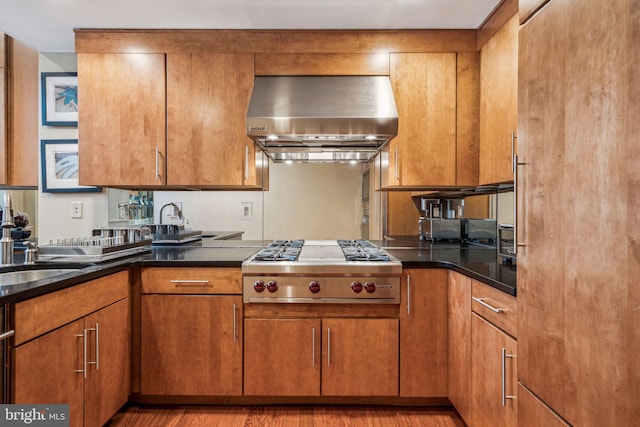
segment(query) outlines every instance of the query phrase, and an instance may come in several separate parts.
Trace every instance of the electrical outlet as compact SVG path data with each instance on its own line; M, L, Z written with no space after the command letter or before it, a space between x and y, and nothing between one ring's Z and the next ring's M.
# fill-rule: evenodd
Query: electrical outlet
M74 218L82 218L83 214L82 209L82 202L72 202L71 205L71 217Z
M241 205L242 209L241 216L241 220L245 221L252 220L253 216L252 202L242 202Z

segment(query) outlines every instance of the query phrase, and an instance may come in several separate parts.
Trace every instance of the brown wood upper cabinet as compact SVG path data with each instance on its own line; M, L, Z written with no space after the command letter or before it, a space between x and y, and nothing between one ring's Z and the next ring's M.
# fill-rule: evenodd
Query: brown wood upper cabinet
M83 104L79 111L79 182L86 185L143 187L162 186L166 185L166 159L165 80L165 54L78 54L78 84L80 88L79 101Z
M38 142L39 138L38 99L39 58L36 50L0 32L0 185L27 187L38 187Z
M102 54L80 53L78 57L78 73L83 106L79 114L80 180L81 184L119 187L226 188L262 188L262 169L267 164L260 152L246 135L244 120L253 82L253 55L244 53L222 54L139 54L111 53Z
M393 139L378 159L381 164L381 173L382 187L387 189L432 186L456 185L456 53L392 53L390 57L390 75L399 117L398 135Z
M214 53L200 54L167 54L167 104L168 112L167 185L172 186L187 186L205 188L242 188L262 188L262 166L267 164L260 150L255 148L253 141L246 135L245 118L254 81L253 53Z
M261 76L330 75L389 75L389 53L255 53L255 76Z
M479 166L479 183L483 185L513 181L512 149L515 142L511 139L517 127L517 88L518 66L517 54L518 48L518 16L514 15L503 28L490 39L481 49L480 92L480 143Z
M519 8L519 23L524 24L528 19L532 17L534 13L546 3L550 0L518 0Z

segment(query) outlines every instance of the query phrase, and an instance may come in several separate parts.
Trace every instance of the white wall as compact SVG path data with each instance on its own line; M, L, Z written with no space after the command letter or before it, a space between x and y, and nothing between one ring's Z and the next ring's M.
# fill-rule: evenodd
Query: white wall
M41 159L37 168L39 172L38 209L38 236L40 245L48 244L50 240L61 238L78 237L91 235L91 229L107 225L107 193L105 189L100 193L42 193ZM72 53L49 53L40 55L40 72L73 72L77 70L76 54ZM78 139L78 132L76 127L60 127L40 126L40 140L51 139ZM81 201L83 205L83 217L79 219L71 219L71 201ZM81 108L82 89L79 88L79 108Z
M181 201L183 213L189 220L188 228L215 231L244 231L243 240L254 240L283 238L288 239L317 239L360 238L362 168L358 165L328 164L271 164L269 176L270 190L265 192L242 191L234 192L154 192L155 223L159 221L159 212L164 203ZM242 203L251 203L253 211L252 220L242 220ZM165 212L165 222L172 222Z

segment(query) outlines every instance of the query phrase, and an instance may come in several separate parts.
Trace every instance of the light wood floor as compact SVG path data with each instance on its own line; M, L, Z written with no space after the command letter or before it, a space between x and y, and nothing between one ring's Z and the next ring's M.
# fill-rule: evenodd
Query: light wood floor
M140 407L132 406L117 414L112 419L107 427L201 427L323 427L327 426L338 427L465 427L464 423L455 410L446 408L382 407L347 406L192 406L165 408Z

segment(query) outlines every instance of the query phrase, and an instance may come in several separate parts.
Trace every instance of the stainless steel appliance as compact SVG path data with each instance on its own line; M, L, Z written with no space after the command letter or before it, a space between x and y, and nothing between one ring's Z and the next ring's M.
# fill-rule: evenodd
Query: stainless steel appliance
M367 240L314 240L310 241L296 240L276 240L242 264L243 278L243 302L248 303L357 303L380 304L400 304L400 281L402 266L400 262Z
M419 229L421 240L426 240L435 241L446 240L457 241L461 239L461 223L459 219L433 219L421 217L419 221Z
M273 161L320 162L337 162L348 161L367 162L398 133L398 115L389 78L385 76L280 76L276 77L256 77L246 119L247 133Z
M497 238L497 221L494 219L463 219L463 226L465 238L469 241L480 243L485 243L495 245Z
M500 224L498 228L498 251L499 255L503 260L503 262L512 263L516 261L516 255L514 241L515 237L514 228L513 224Z

